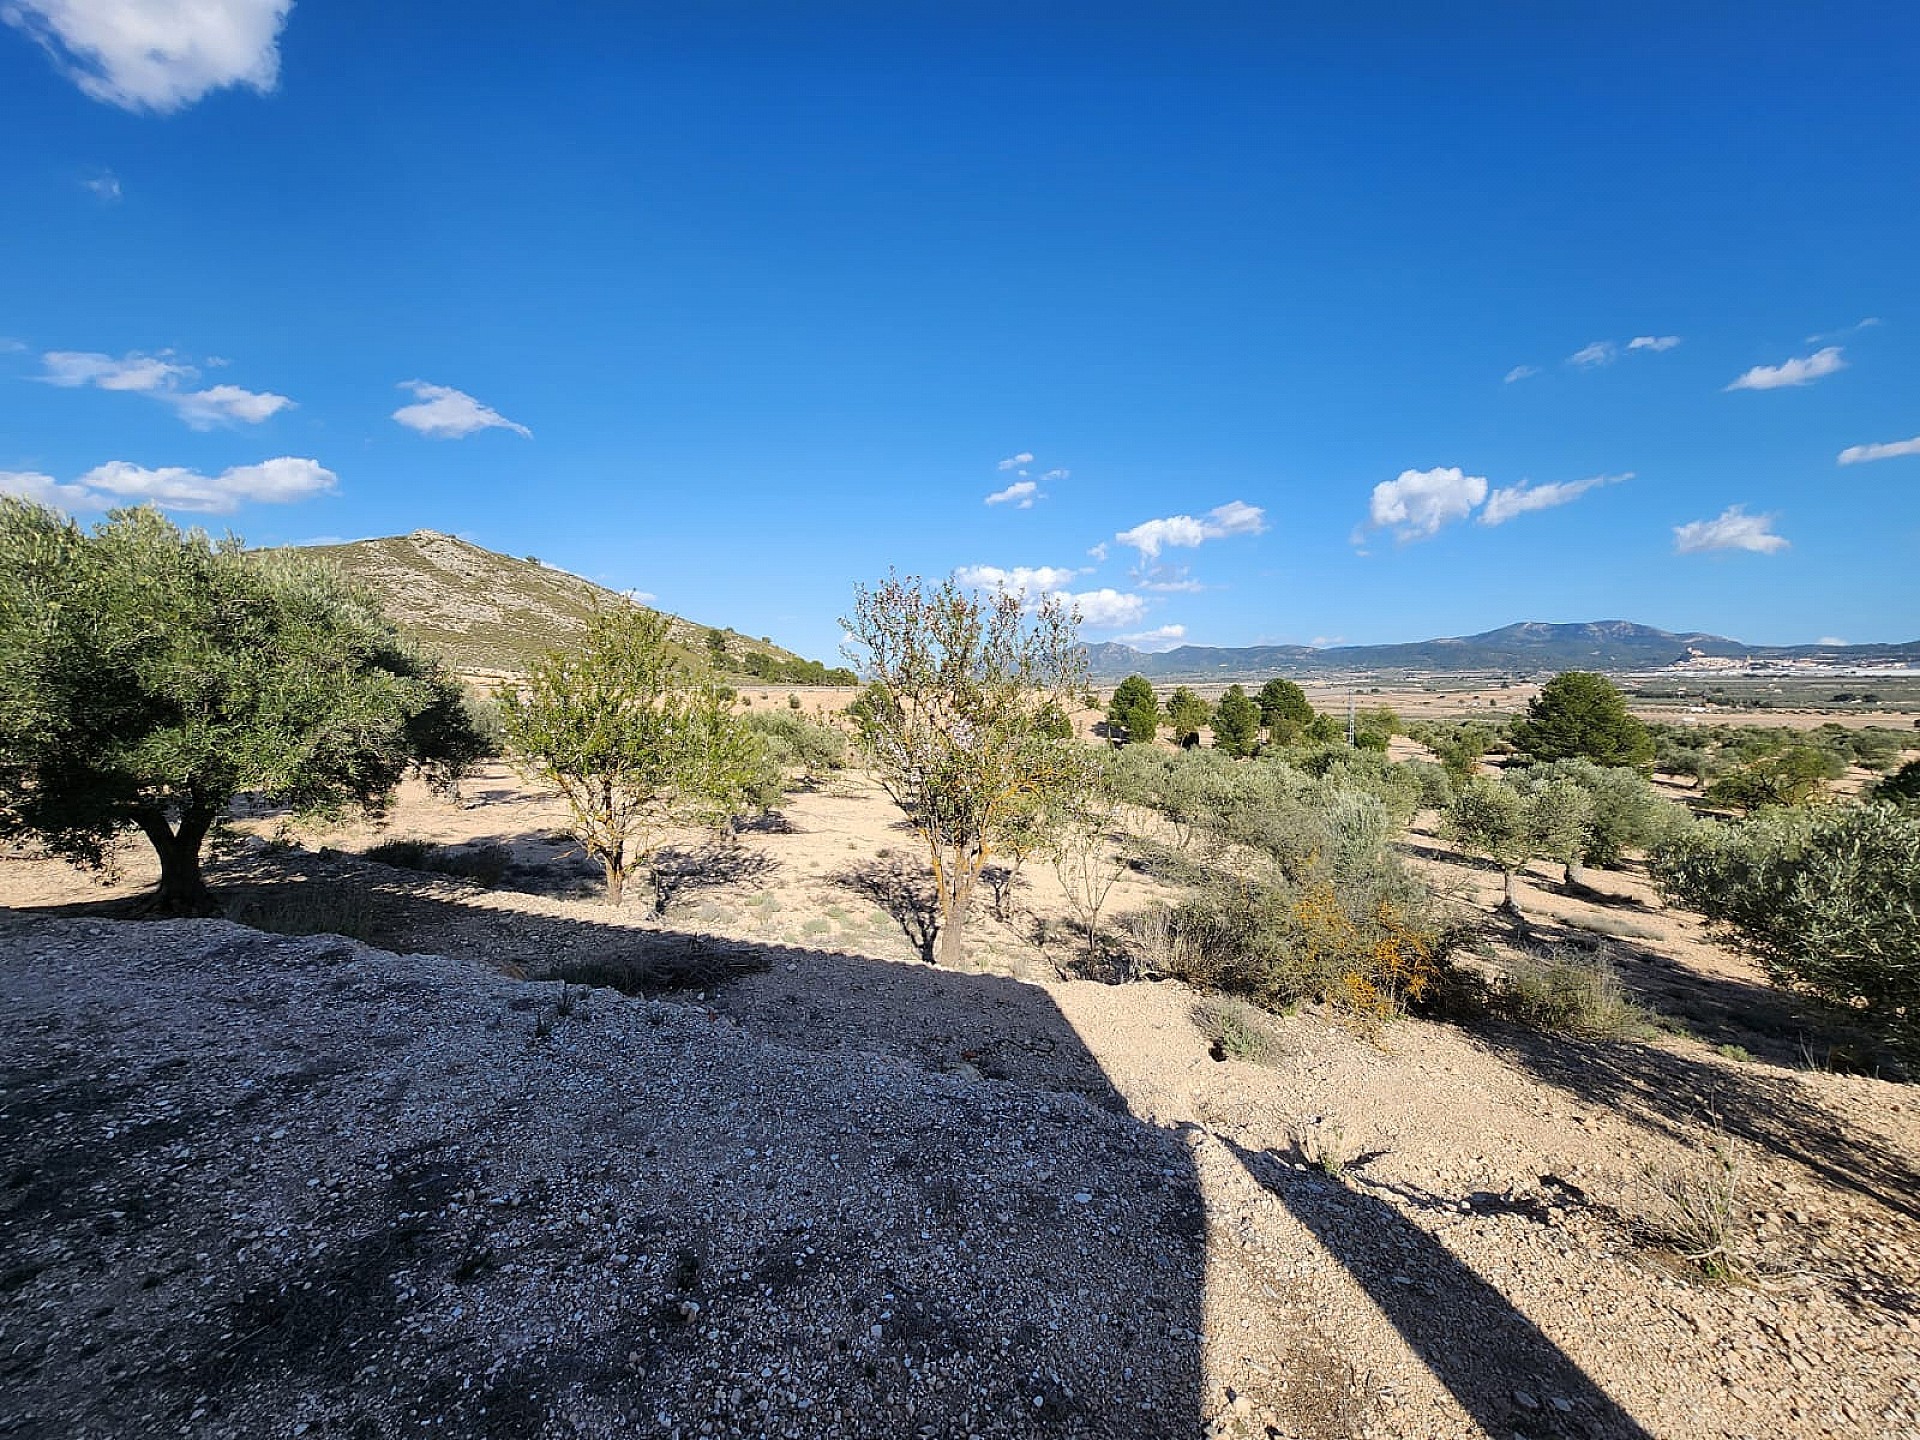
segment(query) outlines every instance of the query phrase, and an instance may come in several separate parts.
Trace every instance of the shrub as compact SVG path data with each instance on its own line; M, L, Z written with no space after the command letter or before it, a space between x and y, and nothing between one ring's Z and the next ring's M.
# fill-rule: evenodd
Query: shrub
M427 841L415 838L394 838L376 844L363 852L363 859L398 868L421 870L427 868L427 860L434 847Z
M1902 807L1914 811L1920 811L1920 760L1906 762L1898 772L1879 781L1872 790L1870 797L1877 801Z
M286 935L335 934L371 943L379 931L379 912L372 898L355 890L309 881L276 887L248 897L228 907L228 914L235 922L259 930Z
M1567 760L1531 767L1523 777L1530 786L1565 780L1579 787L1590 801L1582 862L1605 867L1617 865L1628 850L1651 850L1676 838L1692 821L1687 809L1664 798L1644 775L1630 768L1601 766L1586 760Z
M1265 1015L1254 1007L1231 999L1215 999L1200 1002L1193 1007L1192 1018L1201 1035L1208 1040L1213 1057L1218 1060L1234 1059L1253 1064L1272 1064L1282 1056L1284 1050Z
M424 868L434 872L465 878L488 887L496 886L513 864L512 850L506 844L496 842L458 847L437 847L428 855Z
M1581 1038L1606 1039L1644 1036L1655 1030L1651 1015L1631 1001L1610 962L1551 952L1523 957L1489 985L1489 1003L1496 1011L1530 1028Z
M1654 876L1663 893L1729 929L1736 942L1759 959L1774 982L1854 1012L1877 1026L1908 1056L1920 1055L1920 819L1890 805L1768 810L1734 824L1701 824L1654 854Z

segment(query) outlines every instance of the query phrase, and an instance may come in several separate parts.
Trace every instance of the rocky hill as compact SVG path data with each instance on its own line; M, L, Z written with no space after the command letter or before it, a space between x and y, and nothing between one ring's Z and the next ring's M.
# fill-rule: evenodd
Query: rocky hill
M304 554L324 559L380 595L397 625L460 669L472 672L517 672L542 653L572 642L597 608L621 599L614 591L530 558L507 556L440 532L420 529L409 534L303 549ZM763 654L775 669L799 663L802 658L777 645L674 616L671 637L690 657L710 655L709 634L720 634L731 669L745 669L749 654Z
M1317 648L1295 645L1236 647L1183 646L1161 653L1147 653L1112 643L1089 647L1090 668L1096 677L1108 678L1137 673L1153 678L1241 680L1291 672L1413 671L1435 673L1504 671L1526 676L1573 668L1618 672L1657 669L1705 656L1757 661L1816 660L1837 665L1920 662L1920 641L1901 644L1760 646L1702 632L1671 632L1633 622L1618 620L1562 624L1524 622L1473 635L1395 644Z

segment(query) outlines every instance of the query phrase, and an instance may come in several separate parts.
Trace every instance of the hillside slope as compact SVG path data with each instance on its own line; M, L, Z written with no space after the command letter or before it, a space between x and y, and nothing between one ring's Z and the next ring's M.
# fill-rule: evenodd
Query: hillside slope
M398 626L464 671L520 672L538 655L573 642L596 609L623 598L601 585L530 559L504 555L437 531L419 530L409 534L302 549L306 555L324 559L380 595ZM778 646L674 616L670 638L691 658L707 659L712 632L722 636L730 668L741 669L749 652L763 654L781 666L802 658Z

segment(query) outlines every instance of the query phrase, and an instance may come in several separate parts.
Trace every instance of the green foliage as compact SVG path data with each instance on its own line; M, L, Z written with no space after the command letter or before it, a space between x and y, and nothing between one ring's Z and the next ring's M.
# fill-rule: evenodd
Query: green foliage
M1569 670L1551 678L1530 704L1527 715L1512 724L1512 738L1515 748L1539 762L1585 757L1603 765L1645 766L1653 761L1655 750L1648 728L1629 714L1620 691L1601 674Z
M1703 823L1655 853L1653 875L1665 894L1729 929L1738 943L1759 959L1775 982L1853 1012L1877 1025L1911 1058L1920 1056L1920 818L1885 805L1767 809L1734 824Z
M1355 743L1359 748L1385 753L1392 736L1403 732L1405 727L1396 712L1385 706L1360 708L1355 716Z
M1809 744L1793 744L1774 753L1762 755L1720 775L1705 787L1704 798L1713 805L1750 812L1770 807L1806 805L1824 796L1827 783L1842 776L1846 763L1832 750Z
M743 728L758 739L756 763L746 796L749 806L762 811L776 807L793 787L814 782L822 776L846 768L848 743L843 732L790 711L751 711L738 718Z
M1212 707L1187 686L1180 686L1174 691L1166 707L1167 720L1177 741L1184 741L1187 737L1195 735L1209 723Z
M1629 850L1648 851L1672 839L1692 822L1687 809L1664 798L1649 780L1638 771L1622 767L1603 767L1586 760L1566 760L1530 768L1520 777L1524 786L1535 787L1565 780L1581 788L1589 802L1585 843L1575 862L1603 866L1616 866Z
M1107 711L1107 722L1111 728L1124 734L1129 742L1138 745L1150 744L1157 735L1159 720L1158 701L1151 684L1143 676L1133 675L1124 679L1116 689Z
M215 908L200 873L201 842L236 794L246 790L302 812L325 814L382 805L408 766L419 762L444 784L488 747L458 682L400 638L370 595L295 554L249 555L235 538L216 544L199 532L183 533L153 509L116 511L89 533L38 505L0 499L0 666L7 677L0 713L0 834L38 836L52 852L84 864L99 864L112 838L136 827L149 838L162 862L157 908L199 914Z
M1466 851L1487 858L1498 866L1506 878L1506 905L1513 906L1512 878L1534 854L1534 834L1525 800L1515 788L1491 777L1475 774L1460 789L1444 818L1442 834Z
M1897 773L1882 779L1873 789L1871 795L1874 800L1903 807L1909 810L1920 811L1920 760L1908 761Z
M1084 659L1074 617L1055 599L1044 600L1030 617L1018 595L985 595L963 589L951 578L930 589L916 578L891 575L876 588L856 587L853 615L840 621L843 629L865 653L872 682L855 709L862 744L877 777L927 845L940 914L939 959L956 964L964 957L964 923L981 871L1010 828L1024 831L1035 807L1078 778L1075 741L1052 738L1057 720L1084 685Z
M1531 1028L1584 1039L1642 1038L1657 1032L1652 1015L1632 1002L1610 963L1557 952L1521 957L1490 985L1488 997L1493 1010Z
M1313 720L1315 713L1302 688L1295 682L1281 678L1273 678L1262 687L1257 700L1261 721L1271 739L1278 744L1291 744Z
M1260 710L1237 683L1230 687L1215 708L1211 723L1216 747L1231 757L1251 756L1258 747L1260 731Z
M506 732L517 761L531 777L560 789L568 805L574 836L606 875L608 904L619 905L630 868L650 855L669 825L728 819L747 804L761 765L758 739L735 719L717 684L690 674L668 649L668 618L637 606L625 605L595 615L578 649L551 653L535 663L523 688L504 687L500 695Z

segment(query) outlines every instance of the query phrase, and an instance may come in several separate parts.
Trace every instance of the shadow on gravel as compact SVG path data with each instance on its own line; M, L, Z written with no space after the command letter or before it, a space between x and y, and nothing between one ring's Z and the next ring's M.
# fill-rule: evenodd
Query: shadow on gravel
M9 983L0 990L0 1272L0 1434L585 1437L758 1434L1186 1438L1201 1429L1206 1215L1191 1155L1176 1137L1136 1119L1045 991L1002 977L539 914L538 949L577 961L628 961L685 1001L694 978L649 964L649 954L753 955L696 1006L475 973L471 988L443 960L373 960L328 937L253 936L210 921L115 926L68 906L62 918L0 917ZM404 899L478 948L510 918L429 887Z
M925 867L895 855L851 867L833 877L833 882L868 900L891 917L924 960L933 961L938 925L937 900Z
M1716 1127L1737 1140L1802 1167L1825 1180L1911 1218L1920 1219L1920 1176L1908 1159L1821 1107L1816 1096L1793 1076L1746 1066L1737 1071L1649 1045L1555 1039L1504 1027L1479 1028L1478 1039L1502 1059L1586 1106L1602 1106L1692 1145Z
M1393 1206L1366 1192L1364 1179L1352 1184L1293 1169L1282 1156L1225 1142L1250 1176L1278 1199L1365 1290L1409 1346L1482 1430L1489 1435L1594 1440L1653 1440L1650 1434L1508 1300L1426 1231L1406 1221Z

